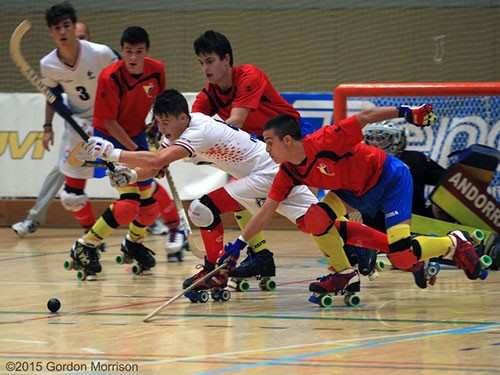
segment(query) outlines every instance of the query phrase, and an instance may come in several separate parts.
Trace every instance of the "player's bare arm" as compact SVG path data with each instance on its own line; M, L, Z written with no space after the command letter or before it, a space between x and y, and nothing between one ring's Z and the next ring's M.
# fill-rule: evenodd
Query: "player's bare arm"
M237 108L232 108L229 119L228 117L225 122L231 125L241 129L243 126L250 111L249 109L240 107L235 107Z
M45 150L50 151L50 146L54 146L54 134L52 124L53 119L55 111L52 106L46 103L45 112L45 121L43 127L43 136L42 140L43 146Z
M137 150L137 145L120 125L116 120L105 120L105 126L110 135L117 140L129 150Z

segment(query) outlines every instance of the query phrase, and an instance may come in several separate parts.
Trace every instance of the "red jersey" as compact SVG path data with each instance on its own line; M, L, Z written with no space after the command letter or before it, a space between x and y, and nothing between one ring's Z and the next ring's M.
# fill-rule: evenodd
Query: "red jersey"
M104 120L116 120L130 137L138 136L145 128L145 119L151 108L157 95L165 89L165 67L163 63L145 56L143 73L138 76L129 74L122 59L110 65L101 71L98 82L93 120L94 127L105 134L110 135L104 125Z
M385 152L377 148L361 143L363 137L360 124L356 116L352 116L333 125L325 126L304 138L303 143L306 158L299 166L287 162L281 164L268 196L275 201L283 201L295 185L304 185L331 190L337 190L341 189L350 191L359 196L363 195L377 183L383 170L383 166L387 156Z
M279 93L274 87L265 73L254 65L245 64L232 69L232 88L227 92L222 92L219 87L213 84L207 83L202 91L198 94L192 107L192 112L200 112L210 116L217 114L224 120L230 117L231 108L246 108L250 110L243 126L243 130L261 137L264 124L270 119L279 114L288 114L299 120L300 115Z

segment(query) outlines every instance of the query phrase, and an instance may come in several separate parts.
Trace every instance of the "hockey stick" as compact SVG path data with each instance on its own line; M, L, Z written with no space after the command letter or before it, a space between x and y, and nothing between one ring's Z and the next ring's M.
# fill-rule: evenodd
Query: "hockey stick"
M186 293L192 290L197 286L203 282L211 277L227 265L227 260L225 262L195 282L187 288L182 290L182 291L164 303L153 311L143 319L143 322L148 322L162 310L174 302Z
M204 259L205 253L201 251L191 238L192 231L184 208L175 185L171 174L167 166L165 169L165 176L170 189L171 190L173 199L178 213L181 218L184 222L187 228L188 236L188 243L190 248L192 252L197 258Z
M31 22L28 20L23 20L15 29L11 36L9 45L11 58L22 74L38 91L45 95L47 101L53 108L78 134L86 143L88 141L89 137L72 117L72 114L66 106L62 103L61 99L54 95L51 91L41 80L37 73L32 69L23 56L21 50L21 40L31 27ZM111 170L114 170L114 166L111 162L106 162L107 167Z

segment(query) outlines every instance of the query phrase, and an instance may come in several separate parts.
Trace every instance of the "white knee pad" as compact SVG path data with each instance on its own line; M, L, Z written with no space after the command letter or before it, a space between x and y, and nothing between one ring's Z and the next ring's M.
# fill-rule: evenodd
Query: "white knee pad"
M189 217L193 223L197 226L202 228L211 226L214 221L214 215L211 209L197 199L194 199L190 205L188 212Z
M69 211L74 212L78 211L83 208L87 204L88 198L86 194L79 195L74 193L69 193L63 189L60 195L61 203L64 208Z

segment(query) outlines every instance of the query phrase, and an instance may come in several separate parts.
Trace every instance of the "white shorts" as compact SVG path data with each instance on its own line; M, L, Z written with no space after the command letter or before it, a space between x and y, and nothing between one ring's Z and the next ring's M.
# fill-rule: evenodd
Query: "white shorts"
M265 201L272 184L275 174L274 170L267 172L258 172L231 182L223 187L230 196L253 214L255 214ZM297 219L304 215L309 207L313 204L319 203L317 199L308 187L301 185L294 187L286 199L279 204L277 212L288 219L295 224Z
M74 178L86 179L94 177L94 168L90 167L75 167L70 165L67 161L69 155L76 145L82 142L82 139L68 123L65 123L65 129L61 141L58 166L62 174ZM93 133L92 118L86 119L73 116L75 120L90 137Z

